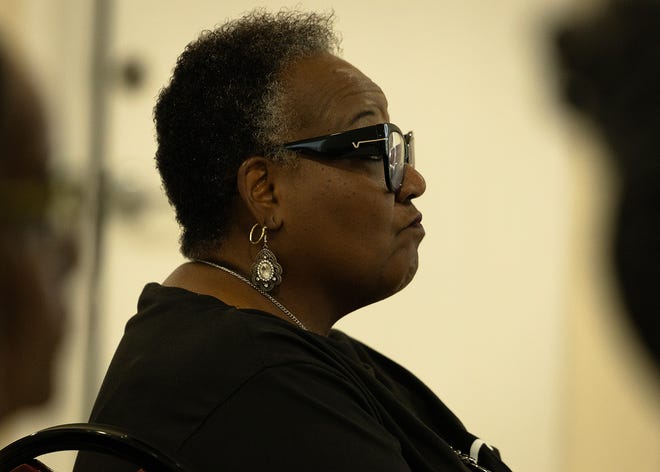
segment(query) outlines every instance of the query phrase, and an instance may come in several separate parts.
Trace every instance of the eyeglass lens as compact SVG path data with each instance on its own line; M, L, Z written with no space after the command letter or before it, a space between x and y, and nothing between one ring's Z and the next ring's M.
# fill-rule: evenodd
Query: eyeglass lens
M403 136L397 132L392 132L389 134L388 145L389 167L389 173L392 190L397 191L402 184L404 176L405 166L405 144Z

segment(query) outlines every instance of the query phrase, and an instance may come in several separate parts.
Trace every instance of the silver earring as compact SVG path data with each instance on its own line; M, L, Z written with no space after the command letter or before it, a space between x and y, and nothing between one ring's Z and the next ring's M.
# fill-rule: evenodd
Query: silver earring
M255 241L255 230L260 226L257 222L252 228L249 234L249 240L251 244L256 245L263 241L263 248L257 253L255 261L251 267L251 282L265 292L269 292L282 282L282 268L273 252L268 248L267 241L267 227L262 225L260 235Z

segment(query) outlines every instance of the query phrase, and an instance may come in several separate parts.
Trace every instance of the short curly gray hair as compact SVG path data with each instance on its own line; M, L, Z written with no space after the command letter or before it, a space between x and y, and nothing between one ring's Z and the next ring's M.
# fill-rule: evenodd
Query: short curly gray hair
M162 90L154 111L158 144L156 162L165 190L182 229L181 252L189 258L203 257L220 244L231 221L230 208L237 195L236 172L244 159L255 154L268 155L277 158L276 147L287 134L287 115L281 103L285 90L279 75L289 64L303 58L325 53L339 54L339 39L332 30L333 14L304 13L297 11L282 11L275 13L256 10L211 31L204 31L197 40L189 44L178 59L169 85Z

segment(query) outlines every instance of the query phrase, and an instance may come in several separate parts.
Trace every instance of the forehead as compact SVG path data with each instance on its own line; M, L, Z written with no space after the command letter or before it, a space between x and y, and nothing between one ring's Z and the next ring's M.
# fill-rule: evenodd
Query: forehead
M285 91L284 105L290 121L290 140L328 134L389 121L386 98L379 86L351 64L333 55L325 54L299 60L284 70L282 74Z
M6 75L3 86L4 102L0 111L0 142L2 155L0 155L0 177L9 178L28 178L39 177L47 171L47 155L48 139L44 112L35 88L23 70L17 67L8 68L4 71Z

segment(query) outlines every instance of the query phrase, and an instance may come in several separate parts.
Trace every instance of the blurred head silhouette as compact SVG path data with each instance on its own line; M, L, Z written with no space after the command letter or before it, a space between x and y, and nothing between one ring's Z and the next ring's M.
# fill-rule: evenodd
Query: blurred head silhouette
M610 0L595 16L564 25L557 37L557 48L564 81L564 97L566 102L590 119L596 125L609 149L621 183L613 240L613 260L624 303L639 337L655 362L656 367L660 367L660 339L657 335L655 318L660 312L660 169L660 41L660 2L656 0Z
M19 62L0 44L0 420L20 407L43 403L50 396L55 348L60 340L64 316L61 285L73 264L72 246L54 234L50 218L53 190L49 168L49 146L44 112L34 86Z

